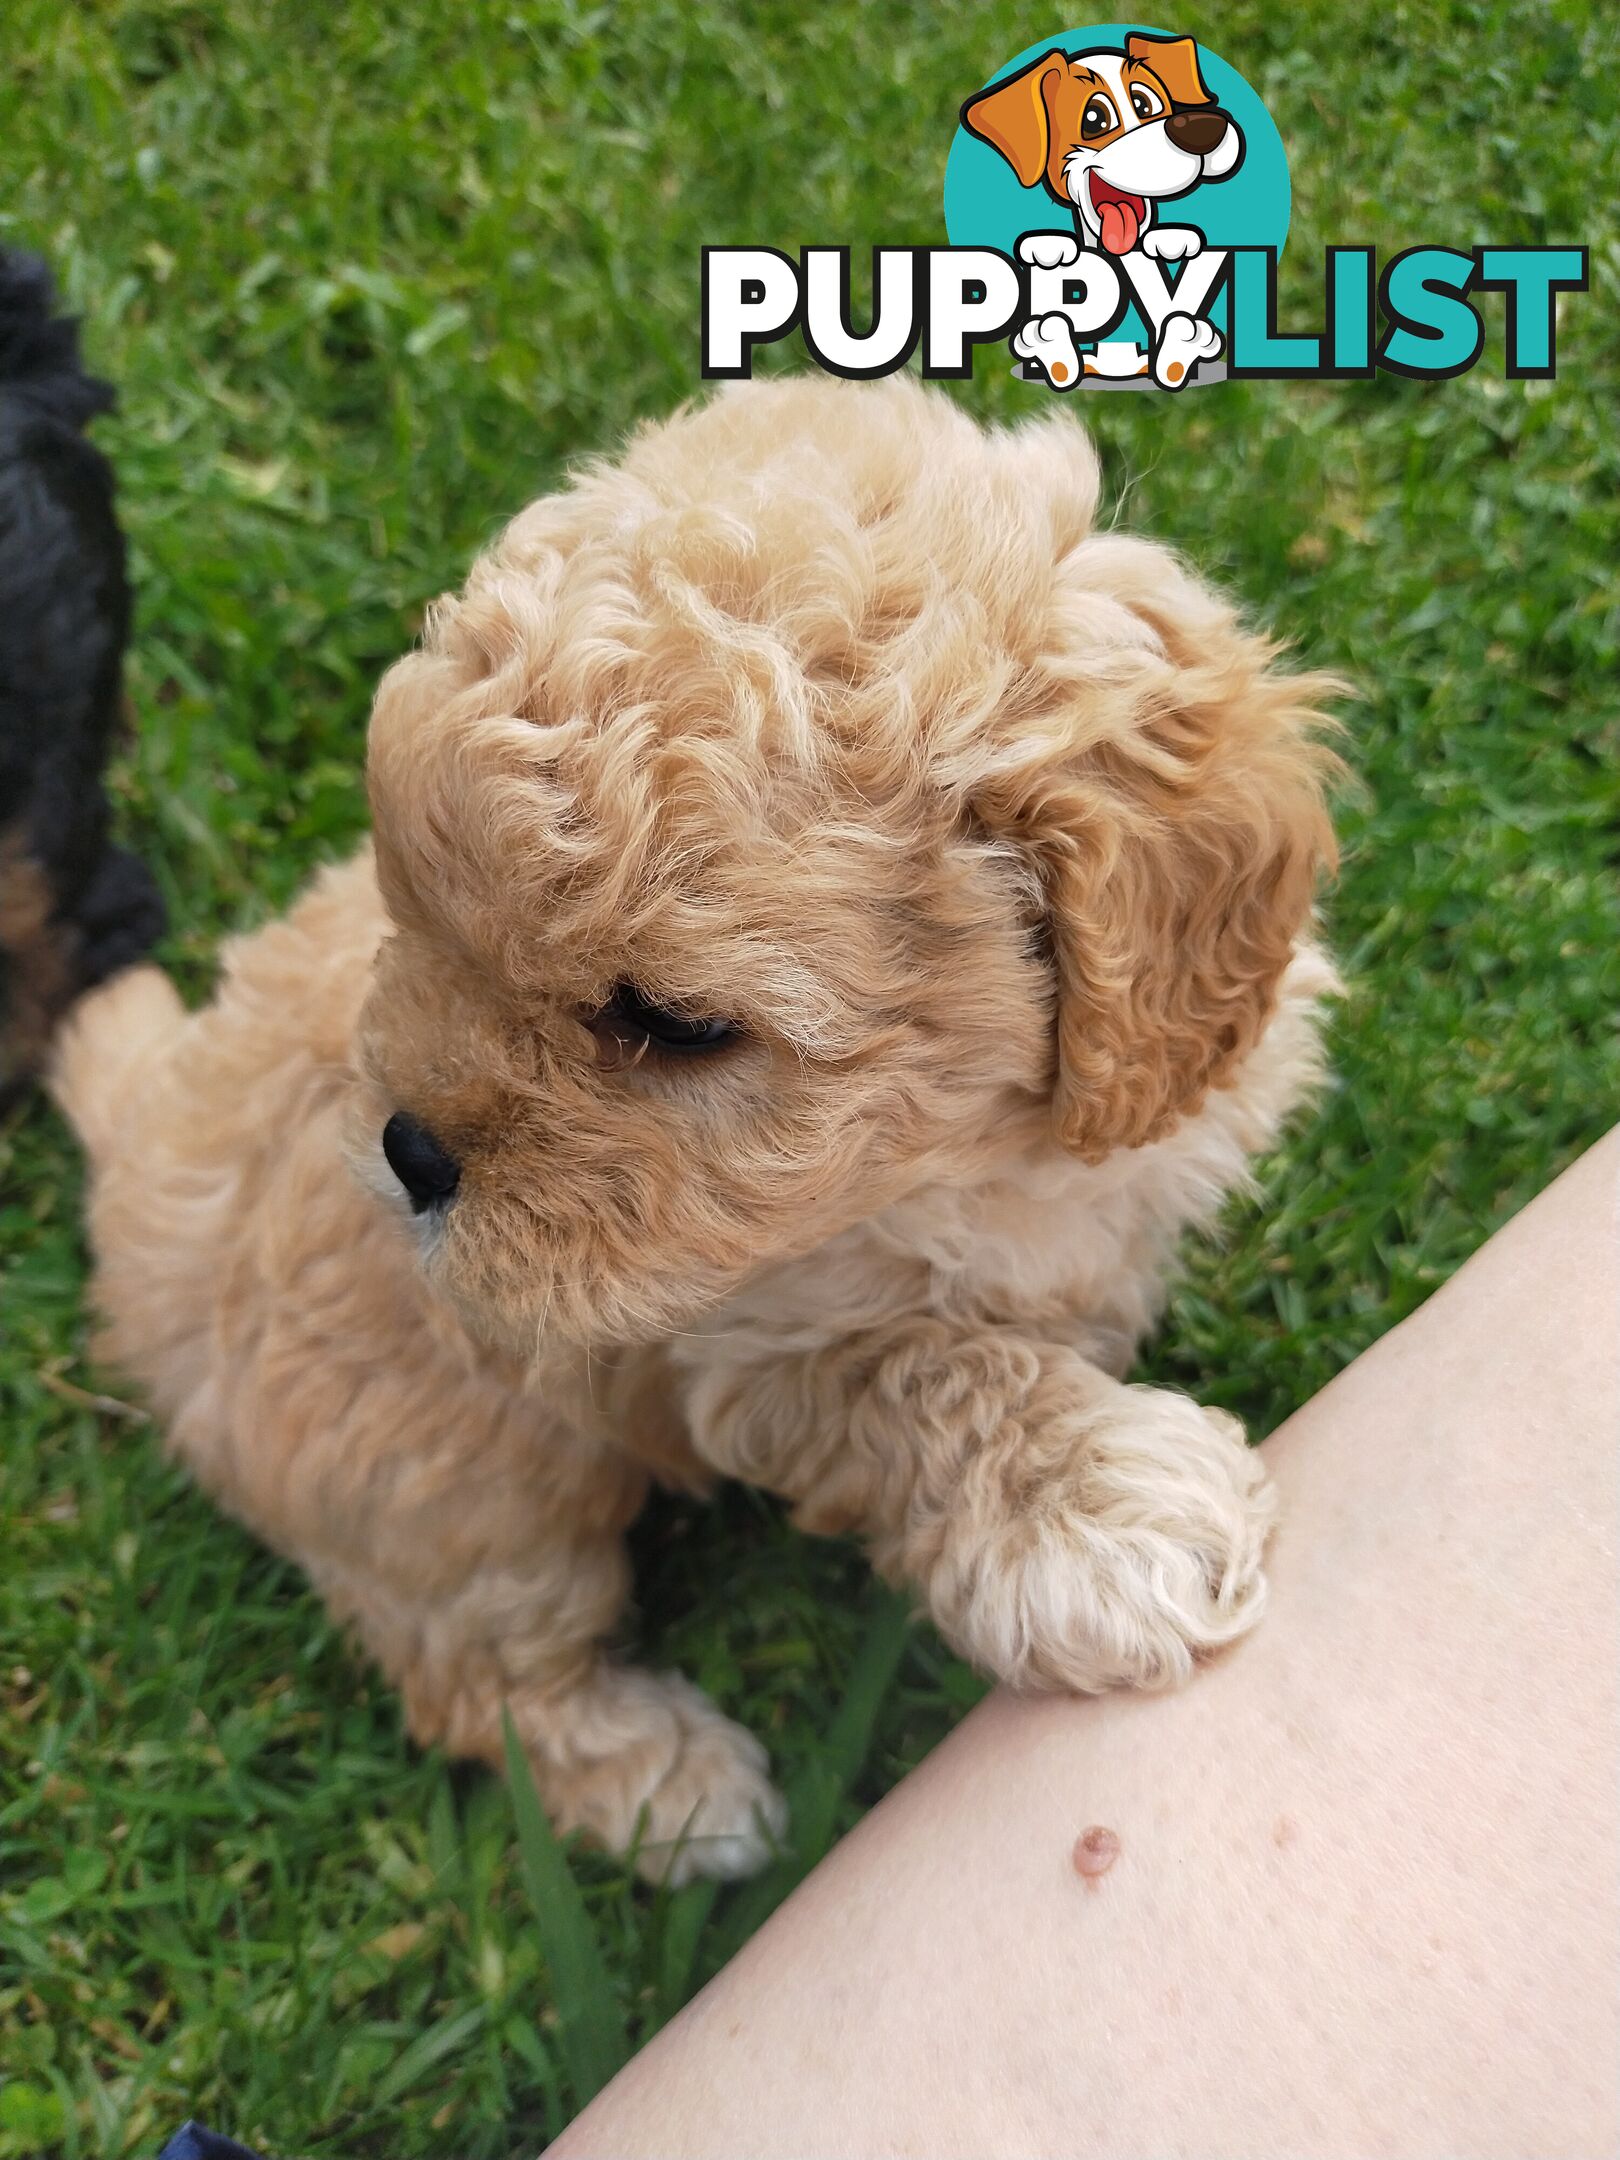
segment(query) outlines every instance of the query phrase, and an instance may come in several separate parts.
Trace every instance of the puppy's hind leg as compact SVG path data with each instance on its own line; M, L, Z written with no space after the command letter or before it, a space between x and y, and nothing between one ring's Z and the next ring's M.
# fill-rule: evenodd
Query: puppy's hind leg
M752 1874L773 1855L786 1828L786 1808L771 1783L764 1747L683 1677L615 1662L602 1639L626 1601L629 1567L617 1538L536 1554L522 1573L482 1573L451 1597L397 1603L375 1584L314 1570L334 1612L350 1622L403 1692L409 1729L418 1741L504 1768L503 1710L508 1711L530 1760L541 1799L560 1831L580 1830L613 1853L634 1852L642 1875L675 1886L702 1875L730 1879Z

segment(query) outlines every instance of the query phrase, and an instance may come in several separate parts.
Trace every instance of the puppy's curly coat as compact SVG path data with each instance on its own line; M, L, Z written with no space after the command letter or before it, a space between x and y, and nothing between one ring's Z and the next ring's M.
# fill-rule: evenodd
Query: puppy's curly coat
M626 1668L604 1648L630 1590L622 1536L654 1478L699 1489L717 1472L785 1494L807 1529L858 1532L965 1656L1004 1680L1071 1689L1172 1682L1259 1617L1270 1490L1232 1418L1118 1377L1158 1309L1177 1234L1212 1211L1319 1073L1317 1003L1334 979L1309 930L1313 881L1331 853L1317 703L1332 685L1275 671L1273 651L1161 548L1094 529L1097 464L1071 417L986 433L934 392L800 380L740 388L656 428L520 515L380 687L369 742L376 850L322 875L287 919L233 945L214 1005L190 1018L155 971L136 971L85 1004L60 1049L57 1088L94 1162L92 1221L109 1353L148 1385L175 1447L223 1504L302 1565L402 1689L416 1736L496 1761L508 1703L556 1820L640 1851L651 1873L744 1872L783 1828L762 1749L682 1678Z

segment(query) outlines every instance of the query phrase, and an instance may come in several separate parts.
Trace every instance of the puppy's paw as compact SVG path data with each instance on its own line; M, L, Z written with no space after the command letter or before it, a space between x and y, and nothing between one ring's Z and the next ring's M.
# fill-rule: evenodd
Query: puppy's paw
M770 1781L766 1751L755 1737L720 1713L699 1689L679 1675L626 1670L613 1674L614 1685L591 1729L570 1732L569 1760L561 1762L553 1736L550 1761L543 1765L548 1798L561 1828L582 1827L612 1851L635 1851L637 1868L647 1879L676 1887L702 1875L731 1880L753 1874L779 1850L787 1825L786 1805Z
M691 1707L680 1712L682 1743L679 1756L648 1799L637 1850L638 1870L650 1879L678 1886L701 1875L730 1881L754 1874L781 1849L788 1822L786 1803L770 1781L767 1751L753 1735L715 1710L698 1689L683 1681L674 1682Z
M1202 252L1205 244L1203 235L1194 228L1167 226L1151 228L1141 236L1139 243L1142 252L1155 260L1164 261L1189 260Z
M1199 361L1217 357L1224 347L1221 335L1210 321L1177 311L1166 318L1154 351L1152 373L1160 388L1175 390L1185 386Z
M1016 332L1011 342L1013 352L1022 360L1035 362L1051 386L1059 391L1072 389L1081 378L1081 365L1068 317L1059 312L1053 312L1037 319L1032 318Z
M1022 234L1017 243L1018 257L1027 264L1047 270L1065 267L1079 261L1080 249L1077 237L1073 233L1053 232Z
M1134 1387L1115 1390L1104 1414L1080 1412L1071 1435L1046 1434L1067 1466L1055 1484L1030 1492L1023 1512L987 1536L969 1526L952 1536L955 1581L941 1601L933 1583L936 1616L962 1653L1010 1684L1087 1693L1121 1684L1160 1689L1188 1679L1196 1659L1246 1634L1261 1617L1267 1593L1261 1558L1276 1507L1270 1483L1236 1420L1172 1392Z

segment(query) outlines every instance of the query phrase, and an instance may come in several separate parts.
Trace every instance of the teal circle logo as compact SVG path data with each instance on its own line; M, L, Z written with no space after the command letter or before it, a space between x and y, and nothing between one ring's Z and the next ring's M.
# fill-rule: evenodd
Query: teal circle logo
M1191 272L1195 253L1242 248L1283 249L1289 225L1290 187L1285 147L1264 105L1238 71L1193 38L1141 24L1111 23L1071 28L1026 47L965 100L946 166L943 209L950 244L994 249L1058 278L1073 260L1076 274L1064 293L1084 282L1088 256L1110 258L1114 267L1148 256L1172 288ZM1148 379L1147 354L1156 343L1136 306L1129 306L1090 349L1063 334L1053 309L1045 317L1068 360L1055 362L1030 328L1014 343L1026 376L1066 389L1083 373L1123 381ZM1204 331L1202 348L1188 347L1186 380L1215 380L1226 370L1203 356L1221 343ZM1199 312L1224 333L1228 303L1223 290ZM1025 242L1035 234L1069 235L1071 244ZM1097 277L1113 275L1107 262L1091 266Z

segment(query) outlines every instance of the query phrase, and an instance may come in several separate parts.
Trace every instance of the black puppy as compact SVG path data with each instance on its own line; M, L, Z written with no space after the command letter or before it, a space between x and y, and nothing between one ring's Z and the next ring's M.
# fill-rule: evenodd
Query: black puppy
M113 390L81 369L76 321L57 316L50 272L32 255L0 249L0 1105L38 1065L57 1017L80 993L140 956L164 929L164 907L149 873L135 857L111 845L102 767L121 715L123 656L131 619L124 542L114 514L112 469L81 431L114 401Z

